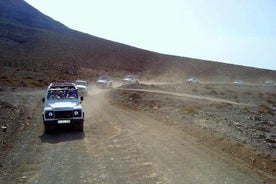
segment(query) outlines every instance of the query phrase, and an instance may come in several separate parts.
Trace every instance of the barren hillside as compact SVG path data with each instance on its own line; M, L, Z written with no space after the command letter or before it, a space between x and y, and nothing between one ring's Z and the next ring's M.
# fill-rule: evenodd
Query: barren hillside
M160 76L172 79L177 78L184 79L189 76L196 76L210 80L218 80L231 81L238 78L262 82L267 78L276 79L276 75L275 71L271 71L213 62L181 57L165 55L144 50L106 40L76 31L70 29L60 23L41 13L22 0L0 0L0 51L0 83L10 85L37 86L44 85L53 80L70 80L78 77L91 80L106 71L112 75L122 75L128 72L143 74L145 77Z

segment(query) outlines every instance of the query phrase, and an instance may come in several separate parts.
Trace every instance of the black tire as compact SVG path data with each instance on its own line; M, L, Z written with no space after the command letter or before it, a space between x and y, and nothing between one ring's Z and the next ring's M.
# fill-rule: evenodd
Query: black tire
M44 133L46 134L50 134L51 132L51 127L49 125L45 124L44 125Z
M83 132L84 128L84 126L83 122L80 122L77 126L77 130L81 132Z

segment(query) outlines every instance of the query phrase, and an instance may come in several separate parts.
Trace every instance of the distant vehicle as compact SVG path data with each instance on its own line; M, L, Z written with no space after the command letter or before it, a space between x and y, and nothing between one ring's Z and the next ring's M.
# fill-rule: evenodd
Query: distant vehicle
M200 83L200 80L198 78L192 77L190 78L189 78L185 81L188 83Z
M123 85L130 84L139 84L139 77L136 75L127 75L127 77L126 75L124 79L123 77Z
M96 80L96 85L99 87L112 87L113 83L113 81L111 77L106 75L102 76L101 75L97 81Z
M44 104L42 115L44 126L44 131L46 134L50 133L51 129L58 126L65 125L72 125L76 127L78 131L83 131L84 113L82 108L81 101L83 101L83 97L79 97L78 89L74 83L51 83L48 87L46 95L42 100Z
M84 80L76 80L75 83L76 87L79 89L79 93L82 95L87 95L88 93L88 82Z
M267 80L263 83L270 85L274 85L275 83L275 82L271 80Z
M233 83L233 84L240 85L244 84L244 81L242 80L235 80Z

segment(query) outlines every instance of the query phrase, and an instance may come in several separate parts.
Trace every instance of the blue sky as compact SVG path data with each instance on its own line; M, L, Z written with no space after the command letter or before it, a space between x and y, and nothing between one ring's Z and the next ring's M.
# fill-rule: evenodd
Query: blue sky
M25 0L30 4L43 13L73 29L103 38L144 49L166 54L196 58L262 68L276 70L276 0L170 0L62 0Z

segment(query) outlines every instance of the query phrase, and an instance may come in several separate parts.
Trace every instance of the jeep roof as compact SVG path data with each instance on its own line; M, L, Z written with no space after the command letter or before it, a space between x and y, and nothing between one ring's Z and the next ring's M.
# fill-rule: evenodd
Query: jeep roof
M51 83L48 87L48 89L53 89L62 88L65 89L63 88L70 89L77 89L74 83L65 82L63 83L58 82L55 82Z

